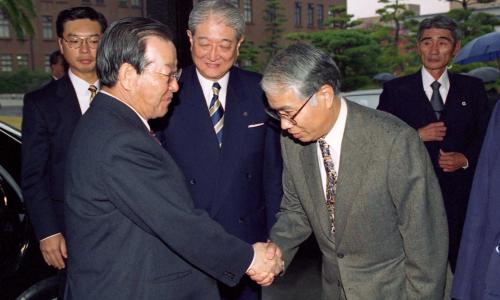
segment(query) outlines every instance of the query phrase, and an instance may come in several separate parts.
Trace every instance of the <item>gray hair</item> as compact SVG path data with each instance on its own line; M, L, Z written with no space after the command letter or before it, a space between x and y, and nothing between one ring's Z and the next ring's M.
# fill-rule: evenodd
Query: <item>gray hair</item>
M422 37L424 30L431 29L445 29L450 31L453 38L454 44L460 40L460 30L459 30L456 22L452 19L444 15L437 15L431 18L427 18L420 22L416 37L418 43Z
M341 79L340 71L331 57L324 52L309 45L300 43L290 46L278 52L271 60L265 68L261 85L265 93L274 95L283 89L292 89L300 97L305 99L319 90L321 86L327 84L333 88L335 95L340 95Z
M204 0L195 5L189 16L188 27L192 34L195 34L197 26L207 21L211 15L222 17L226 26L233 28L236 32L236 39L240 40L245 31L245 21L239 9L230 4L220 0Z

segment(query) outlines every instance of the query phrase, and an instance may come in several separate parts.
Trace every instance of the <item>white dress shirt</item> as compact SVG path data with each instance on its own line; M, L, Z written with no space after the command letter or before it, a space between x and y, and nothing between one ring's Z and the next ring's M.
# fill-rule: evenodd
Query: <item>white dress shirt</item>
M198 70L196 70L197 76L201 86L208 108L209 108L213 95L212 89L214 82L218 82L221 87L219 94L219 100L223 108L225 109L228 82L229 78L229 71L223 77L216 81L211 80L206 78L201 75Z
M340 157L341 153L341 147L346 124L347 116L347 111L348 109L345 101L342 97L340 100L340 109L339 114L336 121L334 125L328 134L324 138L330 147L330 152L334 165L335 170L338 178L339 174ZM326 186L327 180L323 157L320 148L319 143L317 143L317 154L320 172L323 185L322 184L324 193L326 200Z
M422 67L421 71L422 75L422 81L424 90L427 97L430 100L432 96L433 91L431 85L435 80L432 76L426 69L425 67ZM449 91L450 85L448 74L447 70L446 69L438 80L437 80L441 85L439 89L440 94L444 104L446 103L446 99Z
M68 71L69 77L71 81L77 96L79 104L82 114L84 114L89 107L90 103L91 92L89 90L89 86L91 85L84 80L80 78L72 72L70 67ZM92 83L97 89L99 92L100 86L98 79L96 82Z

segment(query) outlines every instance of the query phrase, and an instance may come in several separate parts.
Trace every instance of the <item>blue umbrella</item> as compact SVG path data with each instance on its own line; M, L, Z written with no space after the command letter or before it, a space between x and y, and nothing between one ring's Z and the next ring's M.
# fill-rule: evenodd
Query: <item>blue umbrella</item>
M485 83L489 83L496 82L496 81L500 75L500 71L496 68L492 67L479 67L468 72L467 74L475 77L480 79Z
M385 72L383 73L379 73L374 76L373 79L381 82L385 82L393 79L397 77L393 75L393 74Z
M496 60L500 59L500 32L493 32L481 36L474 39L468 43L462 48L454 59L453 63L460 64L466 64L474 62L485 61L489 61Z

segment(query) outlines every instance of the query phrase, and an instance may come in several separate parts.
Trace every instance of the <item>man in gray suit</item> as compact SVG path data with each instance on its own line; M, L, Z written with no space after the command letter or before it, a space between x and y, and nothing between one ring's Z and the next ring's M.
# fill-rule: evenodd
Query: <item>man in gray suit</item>
M443 299L447 264L447 224L439 186L426 150L415 130L393 116L357 105L339 97L340 75L338 68L328 55L308 45L298 44L286 48L274 57L266 68L262 82L270 107L268 113L278 119L285 134L281 141L284 166L283 184L284 194L277 222L271 230L271 239L282 249L286 267L290 263L299 246L311 233L315 235L322 253L322 299Z

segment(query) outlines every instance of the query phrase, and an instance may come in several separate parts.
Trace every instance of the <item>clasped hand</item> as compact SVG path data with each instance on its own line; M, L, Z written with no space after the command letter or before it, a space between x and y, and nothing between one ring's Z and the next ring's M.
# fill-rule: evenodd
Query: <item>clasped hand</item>
M247 272L248 276L257 283L262 286L267 286L271 284L276 276L282 272L284 268L284 262L282 259L282 254L280 249L272 242L266 243L255 243L253 247L255 255L252 263Z

